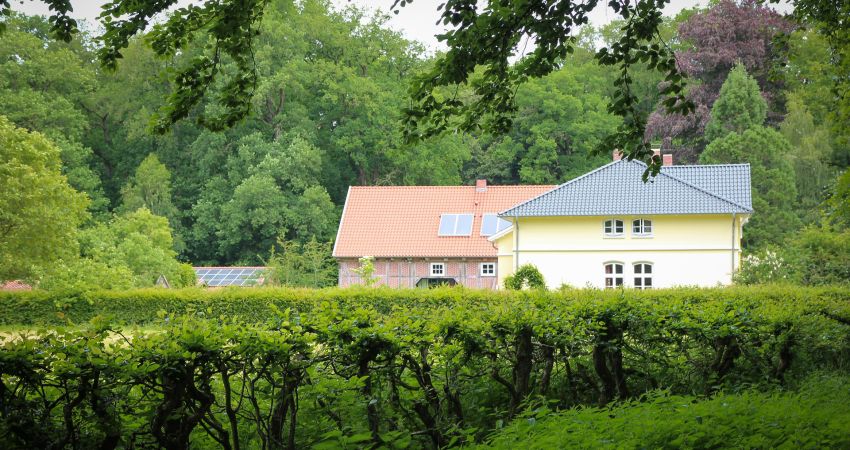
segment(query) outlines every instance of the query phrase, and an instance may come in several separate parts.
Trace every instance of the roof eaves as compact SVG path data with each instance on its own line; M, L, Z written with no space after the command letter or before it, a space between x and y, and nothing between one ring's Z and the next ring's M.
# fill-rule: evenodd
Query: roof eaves
M501 231L492 235L487 238L488 241L493 242L508 234L513 232L513 226L509 226Z

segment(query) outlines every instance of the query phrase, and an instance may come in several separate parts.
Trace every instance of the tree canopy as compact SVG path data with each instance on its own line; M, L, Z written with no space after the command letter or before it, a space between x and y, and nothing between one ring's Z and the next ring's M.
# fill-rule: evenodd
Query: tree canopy
M76 235L78 227L86 217L87 197L73 190L65 176L60 173L60 151L40 133L27 131L12 125L6 117L0 115L0 210L0 279L31 278L40 269L77 252Z

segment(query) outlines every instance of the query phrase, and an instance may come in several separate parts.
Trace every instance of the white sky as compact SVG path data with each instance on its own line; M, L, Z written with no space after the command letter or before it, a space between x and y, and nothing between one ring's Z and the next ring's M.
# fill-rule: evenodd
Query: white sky
M391 14L390 26L395 29L401 31L410 39L420 41L431 51L445 49L444 45L434 37L445 29L441 26L436 25L439 15L436 7L444 0L416 0L401 9L398 15ZM74 10L73 17L92 21L96 19L105 0L71 0ZM50 14L48 8L41 2L37 0L12 0L13 10L24 12L28 14ZM331 0L336 6L344 6L351 3L371 10L380 9L388 11L393 2L392 0ZM599 5L591 14L591 21L595 26L603 25L618 17L606 4L606 0L600 0ZM664 11L666 15L674 15L683 9L695 6L705 6L709 0L671 0ZM787 3L778 8L783 11L789 11ZM189 4L191 0L180 0L178 4Z

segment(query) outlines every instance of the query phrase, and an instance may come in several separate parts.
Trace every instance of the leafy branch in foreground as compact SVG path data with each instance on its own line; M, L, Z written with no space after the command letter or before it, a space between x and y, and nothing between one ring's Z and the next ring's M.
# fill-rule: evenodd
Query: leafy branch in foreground
M411 106L405 110L404 126L407 139L413 141L456 129L467 131L482 128L495 133L506 133L512 125L512 115L516 112L515 95L517 86L531 78L544 76L559 68L574 50L576 39L573 35L577 28L588 23L590 13L598 4L597 0L579 3L572 0L552 2L540 0L524 2L490 2L479 12L473 2L461 0L447 1L442 9L442 23L452 25L455 29L437 37L448 45L449 51L437 60L433 68L416 79L411 89ZM668 0L633 3L629 1L610 0L608 5L625 20L620 40L597 51L596 58L600 64L619 68L619 75L615 82L616 91L608 111L623 118L623 123L616 132L600 143L600 151L618 147L628 159L638 158L650 161L650 173L657 173L661 163L659 158L653 158L648 144L644 140L645 119L638 109L639 100L632 90L631 68L640 62L664 74L666 82L661 89L662 101L669 112L687 114L693 110L693 104L684 97L685 80L678 69L673 51L660 37L659 28L662 23L662 9ZM515 64L510 64L522 39L533 42L534 49ZM457 87L461 85L469 85L473 94L467 98L460 98ZM396 0L394 7L406 3Z
M488 0L481 5L475 0L449 0L439 5L442 23L453 29L437 37L450 47L427 72L416 79L410 90L410 105L404 112L405 137L411 142L448 131L482 129L502 134L511 127L517 86L531 78L542 77L562 66L566 57L574 51L576 28L589 23L589 14L600 4L599 0ZM197 121L210 129L225 129L247 116L257 80L252 43L269 0L222 0L201 2L171 11L177 0L114 0L104 5L99 19L105 30L97 56L106 68L114 68L133 37L149 30L147 38L157 56L172 58L182 56L189 61L172 76L174 88L154 127L161 134L199 105L212 88L222 112L211 117L202 113ZM639 62L663 74L666 82L661 86L662 104L669 113L690 114L695 106L684 95L685 79L679 69L673 51L659 35L663 8L670 0L609 0L605 5L624 19L620 39L597 52L598 63L618 69L615 93L608 110L624 119L619 129L600 144L599 149L621 148L626 158L647 160L650 174L658 170L660 163L652 154L644 138L645 118L640 112L632 85L632 67ZM848 36L847 5L820 0L793 0L794 16L828 36L835 64L846 65ZM78 30L69 0L40 0L53 10L50 20L53 36L68 41ZM842 118L850 109L846 77L835 81ZM0 0L0 19L11 16L11 1ZM386 0L393 9L407 5L409 0ZM513 64L520 47L533 49ZM170 14L165 21L151 26L158 14ZM764 3L775 3L779 0L759 0ZM0 33L6 25L0 20Z

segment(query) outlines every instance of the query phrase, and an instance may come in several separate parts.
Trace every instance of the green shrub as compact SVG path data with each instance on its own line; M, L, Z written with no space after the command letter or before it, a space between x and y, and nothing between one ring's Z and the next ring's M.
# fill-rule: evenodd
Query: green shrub
M705 401L693 396L677 396L662 392L648 394L638 399L610 408L580 408L554 413L545 408L531 410L503 430L497 432L477 448L518 449L590 448L597 449L644 449L789 448L850 448L850 407L850 380L847 376L811 377L799 392L764 392L750 391L739 394L719 394Z
M525 288L536 289L546 289L546 285L543 277L539 270L533 264L525 264L520 266L515 273L506 277L504 281L504 284L507 289L516 290L521 290Z

